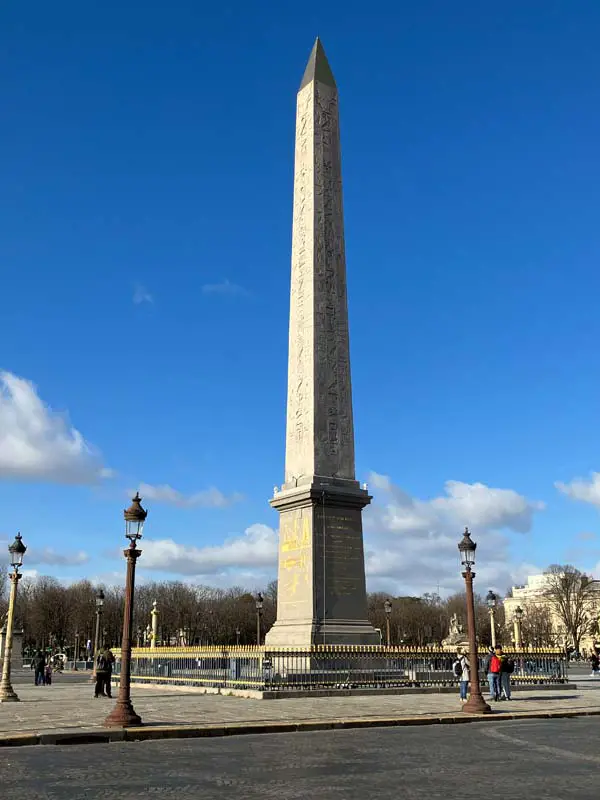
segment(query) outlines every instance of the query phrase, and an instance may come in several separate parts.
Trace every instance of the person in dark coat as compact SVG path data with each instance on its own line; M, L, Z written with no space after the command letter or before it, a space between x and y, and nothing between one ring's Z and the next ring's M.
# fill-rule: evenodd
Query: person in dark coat
M111 698L111 681L113 665L115 661L115 657L109 647L105 647L98 655L96 661L96 680L94 698L101 696Z
M32 661L32 665L34 669L35 673L35 679L35 686L44 685L45 679L45 670L46 660L44 655L41 650L38 650L34 657Z

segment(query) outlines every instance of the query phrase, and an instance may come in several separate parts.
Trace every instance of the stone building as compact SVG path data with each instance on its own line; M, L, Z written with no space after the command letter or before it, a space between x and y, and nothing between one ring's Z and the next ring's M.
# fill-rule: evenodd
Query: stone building
M547 595L552 584L553 576L545 573L536 575L528 576L526 584L512 587L512 597L504 598L504 605L506 625L510 630L514 630L517 608L521 608L523 612L523 629L527 628L527 614L533 614L538 609L546 609L551 627L550 641L527 641L528 637L524 631L523 637L525 646L530 645L549 646L553 645L564 646L572 646L572 642L565 632L564 623L558 614L552 601ZM592 599L587 604L586 612L590 615L592 623L590 632L583 636L580 645L582 651L589 651L598 639L598 627L600 623L600 581L592 586ZM516 637L516 630L513 636L513 641Z

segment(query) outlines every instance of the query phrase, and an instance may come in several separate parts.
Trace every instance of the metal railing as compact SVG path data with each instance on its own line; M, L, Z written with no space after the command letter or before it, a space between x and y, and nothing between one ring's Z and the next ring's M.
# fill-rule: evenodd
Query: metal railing
M310 648L269 648L262 646L138 648L132 650L131 673L132 681L163 684L236 689L277 691L364 688L384 688L450 686L457 684L452 668L456 655L432 648L321 645ZM540 649L528 651L505 651L515 664L511 678L514 685L567 682L567 662L561 649ZM482 649L479 655L480 679L485 682L484 665L488 650ZM114 674L118 676L120 669L120 652L115 650L116 659Z

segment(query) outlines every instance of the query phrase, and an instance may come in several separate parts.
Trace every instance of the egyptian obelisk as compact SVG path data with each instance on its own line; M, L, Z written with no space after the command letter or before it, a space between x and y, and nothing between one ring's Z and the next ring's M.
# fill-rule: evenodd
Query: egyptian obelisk
M285 482L270 502L280 515L277 621L265 638L268 646L328 644L379 644L380 636L367 620L362 511L372 498L355 480L354 438L351 387L337 86L320 41L316 39L297 96L289 347Z

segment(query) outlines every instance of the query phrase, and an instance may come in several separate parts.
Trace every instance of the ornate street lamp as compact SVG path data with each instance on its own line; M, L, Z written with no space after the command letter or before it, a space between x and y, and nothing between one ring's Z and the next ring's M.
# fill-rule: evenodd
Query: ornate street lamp
M94 658L97 657L99 645L100 623L105 597L104 591L100 588L97 593L95 601L96 607L95 637L94 642Z
M390 620L391 615L392 611L392 604L388 597L384 602L384 609L386 620L386 636L387 646L390 647L391 643Z
M257 635L257 645L260 646L261 642L261 619L263 611L263 606L264 600L263 595L259 592L256 597L256 613Z
M490 617L491 639L491 644L494 649L496 645L495 613L495 610L497 606L497 597L495 593L490 589L486 597L486 601L489 611Z
M75 634L74 656L73 665L73 670L78 671L77 663L79 658L79 647L80 635L78 631Z
M518 605L514 612L514 628L515 648L517 651L521 650L523 646L522 635L522 629L521 625L524 614L523 609Z
M470 698L462 705L463 712L479 714L491 713L491 708L485 701L481 693L475 617L473 582L475 575L472 568L475 564L476 543L472 541L468 528L465 528L464 534L458 545L462 565L464 569L461 576L465 579L466 593L466 603L469 650L470 678Z
M9 573L11 584L6 626L6 631L3 656L2 675L0 682L0 702L18 702L19 698L11 685L11 664L13 640L13 626L18 582L22 576L18 569L22 566L24 555L27 549L22 540L21 534L17 533L15 540L9 547L10 561L13 571Z
M142 551L137 549L137 543L142 537L143 528L148 512L142 508L140 494L136 493L129 508L124 511L126 530L125 534L130 542L129 546L124 552L127 563L124 616L121 651L121 667L118 698L114 709L105 720L104 725L110 727L129 727L141 725L141 718L133 709L130 692L131 658L131 642L134 600L135 570L136 562Z
M95 603L96 607L95 616L96 614L93 654L93 665L91 681L96 682L96 664L99 652L100 644L99 638L100 636L100 623L105 597L103 590L100 588L96 594Z

